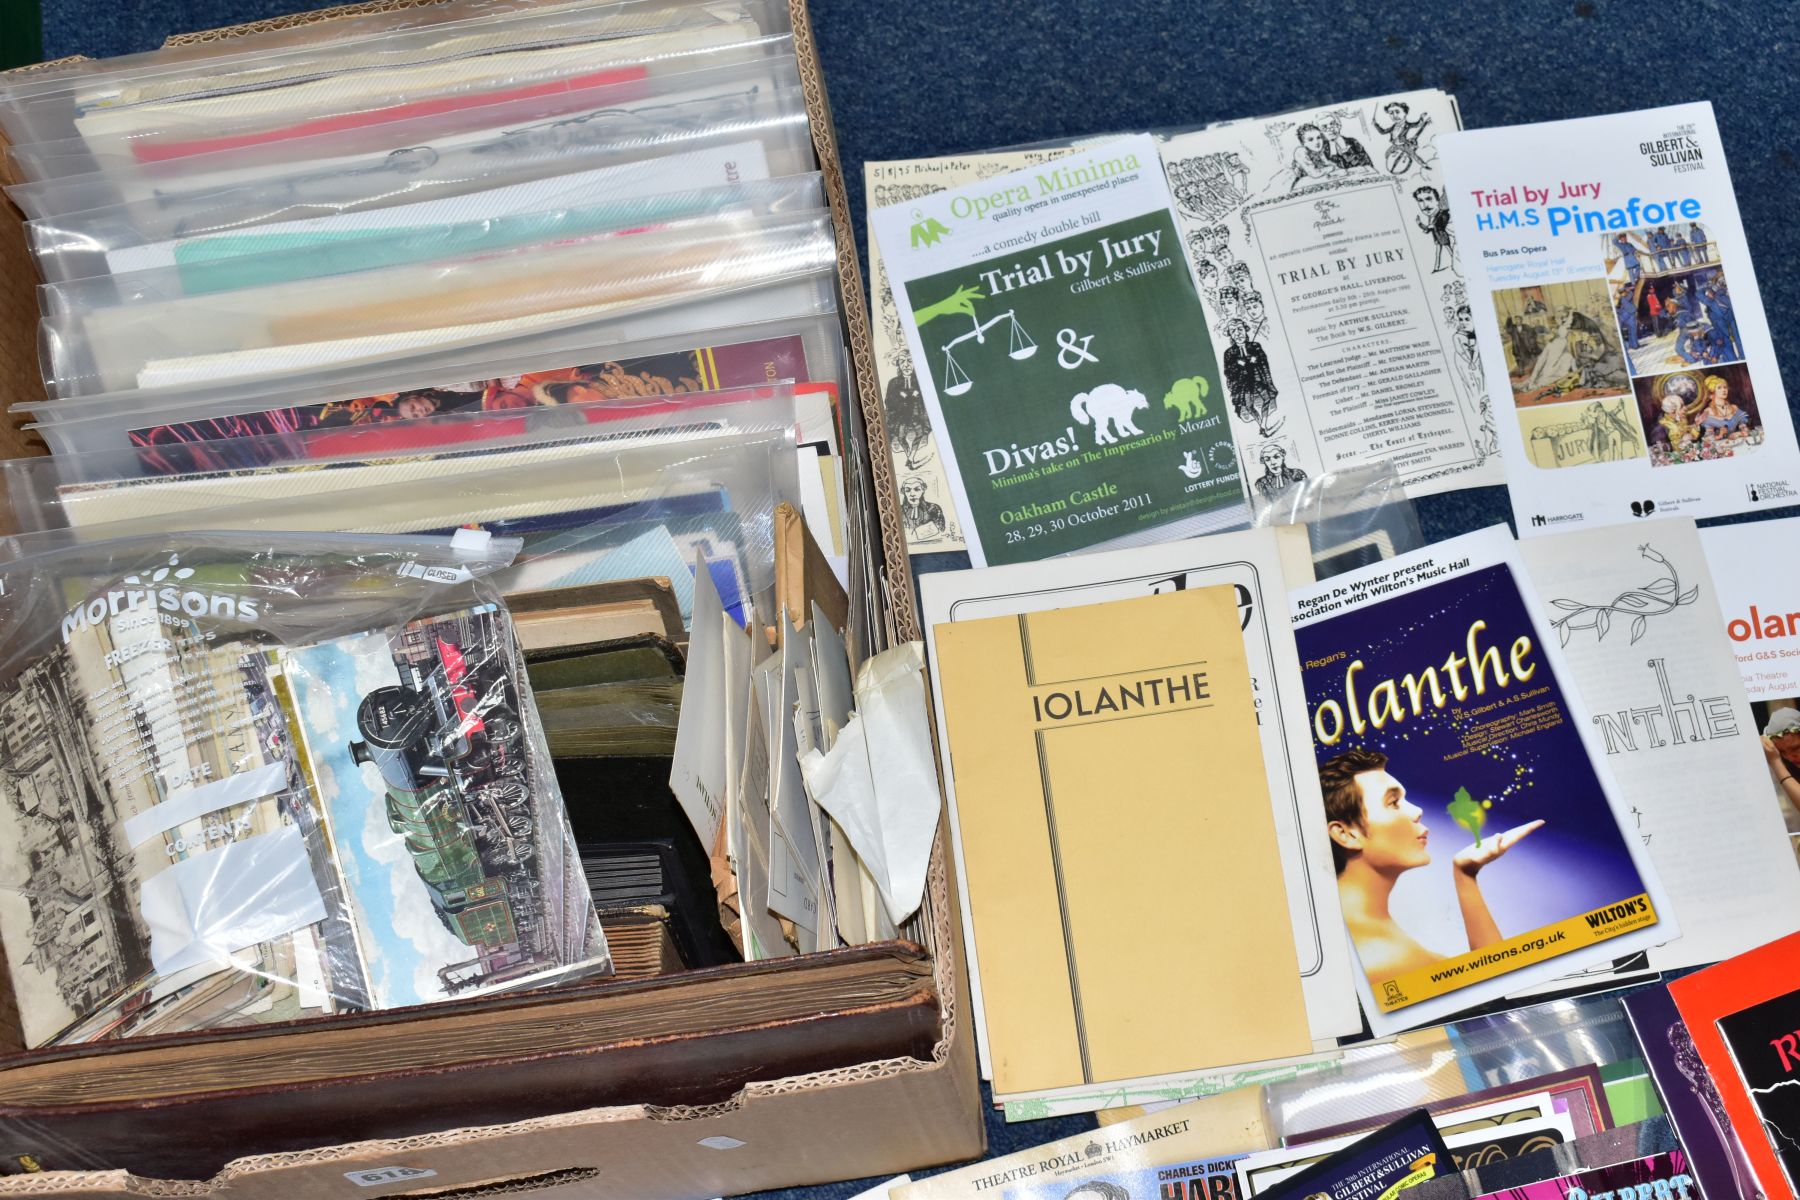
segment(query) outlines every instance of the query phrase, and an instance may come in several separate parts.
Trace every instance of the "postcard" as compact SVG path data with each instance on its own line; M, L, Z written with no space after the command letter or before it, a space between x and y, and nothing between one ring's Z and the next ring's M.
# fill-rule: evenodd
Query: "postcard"
M1467 209L1449 202L1434 145L1461 125L1456 102L1441 91L1416 91L1288 113L1268 120L1236 121L1171 138L1160 147L1185 246L1199 282L1225 386L1231 430L1256 506L1306 479L1383 459L1392 460L1410 497L1503 482L1496 435L1455 242Z
M1680 931L1645 846L1625 831L1634 824L1627 797L1611 779L1602 736L1573 687L1574 677L1507 530L1497 525L1290 593L1342 908L1359 963L1366 1013L1376 1034L1428 1024L1556 975L1673 939Z
M929 653L936 653L934 627L949 622L1070 607L1117 599L1223 584L1232 587L1238 599L1246 654L1257 698L1258 729L1272 797L1287 897L1312 1037L1317 1041L1353 1035L1362 1029L1352 966L1342 931L1322 802L1317 791L1303 692L1286 618L1285 589L1309 574L1305 532L1293 527L1232 533L1125 550L1091 553L1049 562L930 574L920 579L921 615ZM975 937L965 936L979 1025L979 949ZM946 781L955 783L947 730L939 726L939 745L945 747ZM1158 1079L1152 1085L1164 1096L1177 1081ZM958 889L966 910L969 896L966 880Z
M1459 213L1459 243L1481 357L1494 401L1509 490L1520 536L1667 516L1701 518L1782 506L1800 500L1800 452L1711 104L1700 102L1561 122L1450 133L1439 141L1450 201Z
M1776 549L1800 537L1800 517L1713 527L1699 532L1717 592L1720 619L1750 704L1752 734L1759 736L1769 781L1764 790L1780 815L1795 856L1800 860L1800 576Z
M1068 608L940 623L933 630L934 679L956 792L951 817L980 957L984 1019L997 1096L1301 1055L1313 1049L1301 984L1236 589L1218 584ZM1135 898L1142 880L1182 872L1188 885L1165 897L1156 922L1144 923ZM1230 846L1196 876L1189 868L1197 845ZM1233 987L1219 988L1211 963L1234 962ZM1156 988L1141 987L1141 963L1158 961ZM1176 957L1156 950L1173 936L1187 949Z
M880 251L871 228L868 240L871 350L879 386L884 423L901 501L901 513L908 550L910 554L963 552L966 548L943 460ZM1044 164L1070 152L1071 147L884 162L864 162L864 184L868 211L903 204L947 189Z
M870 223L882 253L938 447L952 458L946 472L969 554L975 566L1037 560L1133 538L1163 540L1247 524L1234 450L1223 412L1220 381L1196 284L1182 252L1154 142L1142 135L872 212Z
M1538 614L1554 630L1571 673L1570 681L1592 716L1612 775L1628 802L1629 834L1644 846L1681 920L1681 938L1651 947L1636 969L1660 971L1718 962L1800 928L1800 875L1777 807L1770 803L1769 771L1749 700L1744 694L1700 535L1690 520L1674 518L1643 527L1632 539L1606 528L1534 538L1519 547L1544 605ZM1578 982L1605 982L1589 971Z
M523 675L505 618L492 606L481 607L276 654L281 674L295 701L288 714L291 733L327 815L374 1004L386 1008L543 982L574 971L604 971L609 961L590 898L566 891L564 863L577 857L555 781L541 776L532 749L536 711L522 706L515 681Z

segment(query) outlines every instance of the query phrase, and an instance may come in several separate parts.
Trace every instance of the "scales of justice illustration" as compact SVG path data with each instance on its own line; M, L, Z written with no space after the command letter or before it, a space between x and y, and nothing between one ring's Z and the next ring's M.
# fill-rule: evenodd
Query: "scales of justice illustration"
M949 396L961 396L972 390L973 382L957 361L954 352L954 348L973 339L978 345L985 345L988 332L1003 324L1007 326L1009 343L1008 358L1017 361L1029 360L1039 348L1011 308L983 322L971 315L972 329L946 342L943 347L945 385L941 390Z

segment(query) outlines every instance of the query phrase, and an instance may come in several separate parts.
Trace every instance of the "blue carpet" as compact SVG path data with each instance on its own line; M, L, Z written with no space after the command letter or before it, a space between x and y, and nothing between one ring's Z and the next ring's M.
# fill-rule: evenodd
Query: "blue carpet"
M1709 98L1714 101L1790 396L1800 396L1800 224L1789 210L1800 187L1800 2L1695 0L1675 5L1593 0L1516 0L1513 4L1460 7L1422 0L1347 5L1326 0L1248 0L1204 5L1180 0L812 0L813 14L854 211L862 211L861 162L936 155L1115 130L1193 125L1411 88L1439 86L1459 96L1466 125L1477 127L1550 120ZM45 54L111 55L149 48L169 32L247 20L311 6L278 0L44 0ZM1433 498L1419 506L1424 534L1432 541L1507 519L1504 490L1492 487ZM1090 1128L1086 1117L1009 1127L990 1117L991 1153L1000 1154ZM767 1194L787 1200L841 1200L867 1182Z

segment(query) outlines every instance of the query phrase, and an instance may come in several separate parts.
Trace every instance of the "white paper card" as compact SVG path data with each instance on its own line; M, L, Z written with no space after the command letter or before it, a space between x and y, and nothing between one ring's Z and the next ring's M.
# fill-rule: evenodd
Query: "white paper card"
M1648 950L1650 969L1667 970L1721 961L1800 928L1800 875L1777 806L1770 802L1769 775L1749 702L1737 673L1699 536L1691 521L1676 519L1645 527L1635 539L1604 529L1535 539L1520 546L1544 606L1539 613L1556 630L1572 675L1628 807L1627 834L1645 847L1681 921L1681 938Z
M1800 454L1711 104L1701 103L1528 126L1465 131L1439 139L1481 355L1495 407L1516 523L1521 536L1665 516L1701 518L1791 504L1800 498Z

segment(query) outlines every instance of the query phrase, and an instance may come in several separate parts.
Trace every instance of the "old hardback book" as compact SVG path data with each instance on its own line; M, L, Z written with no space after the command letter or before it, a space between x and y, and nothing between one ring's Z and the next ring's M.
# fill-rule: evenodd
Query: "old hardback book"
M614 957L615 978L630 979L648 978L683 970L683 964L671 930L669 913L662 905L645 904L604 913L600 919Z
M402 1137L466 1125L493 1125L608 1104L702 1105L726 1100L745 1083L844 1067L878 1058L929 1058L941 1020L928 957L918 946L890 943L830 952L799 973L768 963L494 998L271 1026L141 1038L15 1055L0 1068L0 1157L44 1170L127 1169L140 1176L204 1179L232 1159L366 1139Z
M1305 1053L1312 1049L1234 587L1218 585L1066 609L939 624L933 634L954 791L954 823L967 883L972 935L997 1094L1118 1080ZM1230 985L1220 985L1218 964L1230 964Z
M508 599L521 647L528 654L557 648L652 634L680 643L686 640L677 600L668 580L647 578L551 589Z

